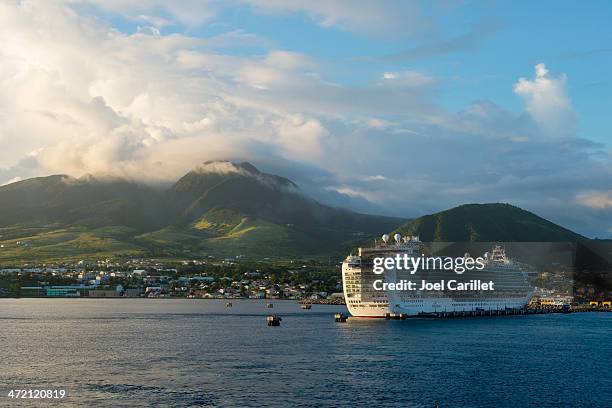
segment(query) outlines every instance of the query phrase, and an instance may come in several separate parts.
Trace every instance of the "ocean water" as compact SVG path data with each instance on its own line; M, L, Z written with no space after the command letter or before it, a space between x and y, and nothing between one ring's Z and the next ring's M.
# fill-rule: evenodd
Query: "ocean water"
M351 320L344 324L334 322L333 314L345 307L316 305L310 310L301 310L295 302L275 300L273 309L265 308L266 301L234 300L232 308L225 308L225 301L158 299L0 299L0 407L23 406L116 407L148 406L159 407L223 406L234 407L261 406L312 407L316 406L489 407L612 407L612 313L589 313L449 319L410 319L405 321ZM13 400L5 396L9 389L64 389L68 394L62 401ZM267 327L265 317L273 311L284 318L280 327Z

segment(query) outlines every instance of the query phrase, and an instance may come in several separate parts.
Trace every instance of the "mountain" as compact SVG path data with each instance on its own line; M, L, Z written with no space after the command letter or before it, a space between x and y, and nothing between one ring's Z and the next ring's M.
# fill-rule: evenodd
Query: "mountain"
M339 254L363 240L393 229L406 220L398 218L367 215L324 205L310 198L294 183L286 178L261 172L253 164L218 161L204 163L181 178L172 187L155 189L126 180L87 176L77 179L61 175L35 178L0 187L0 263L40 260L56 260L126 256L143 256L189 258L213 255L217 256L278 257L323 256Z
M324 205L310 198L294 183L286 178L261 172L249 163L215 162L206 163L190 172L176 182L172 189L176 203L181 206L178 224L187 225L191 231L196 230L209 235L208 246L220 250L224 248L231 253L245 253L252 252L277 256L291 255L340 253L365 237L379 234L400 224L404 220L397 218L366 215Z
M506 204L470 204L411 220L362 214L321 204L309 197L290 179L259 171L253 164L215 161L203 163L166 188L154 188L123 179L86 176L78 179L61 175L29 179L0 187L0 265L38 261L91 259L125 257L196 258L209 256L262 258L269 257L291 258L340 256L382 234L393 230L402 234L418 234L423 241L544 241L577 241L585 238L522 209Z
M285 178L259 172L255 167L248 163L213 162L207 163L184 176L174 185L173 190L178 202L182 203L184 207L181 214L185 221L197 221L211 210L221 209L280 224L289 224L294 227L315 232L321 229L332 234L336 231L385 231L385 228L395 227L400 218L364 215L350 211L321 204L305 195L296 184Z
M54 175L26 180L0 187L0 227L6 227L14 224L36 226L51 224L96 227L110 225L119 225L142 229L150 228L156 225L161 226L171 211L171 207L160 191L122 179L99 179L89 175L78 179L63 175Z
M580 235L553 223L530 212L509 204L467 204L433 214L419 217L399 227L396 231L402 234L419 235L422 241L468 242L466 241L489 242L570 242L587 239Z

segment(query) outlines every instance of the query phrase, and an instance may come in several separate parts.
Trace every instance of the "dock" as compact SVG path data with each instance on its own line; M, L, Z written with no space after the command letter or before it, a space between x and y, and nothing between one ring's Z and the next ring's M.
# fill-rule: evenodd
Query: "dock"
M421 313L412 317L431 318L446 318L469 317L498 316L534 315L541 314L563 313L563 314L587 312L612 312L612 308L594 307L587 305L538 306L531 305L523 308L509 308L493 310L456 311L443 311L427 313ZM393 316L389 317L385 316L387 320L400 320Z

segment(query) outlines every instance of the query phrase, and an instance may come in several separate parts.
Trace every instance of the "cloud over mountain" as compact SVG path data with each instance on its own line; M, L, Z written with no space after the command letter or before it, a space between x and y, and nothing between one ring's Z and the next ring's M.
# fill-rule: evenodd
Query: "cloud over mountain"
M0 4L0 182L53 173L81 174L108 174L156 182L169 182L204 160L246 159L280 174L288 174L319 200L397 215L414 216L469 202L506 201L537 212L584 234L602 233L612 226L602 226L602 220L612 219L611 207L592 204L608 194L612 172L610 148L579 133L568 85L573 79L541 63L535 66L535 78L501 78L508 96L518 95L525 104L517 111L475 94L474 102L454 111L441 101L442 89L455 79L409 66L381 65L376 74L350 81L352 64L333 58L283 47L263 35L233 28L200 33L219 18L225 6L223 2L118 2L76 1L54 2L25 1ZM355 7L349 2L245 2L255 14L305 16L319 28L381 38L402 30L402 21L418 20L423 11L403 5ZM427 17L414 30L427 30Z

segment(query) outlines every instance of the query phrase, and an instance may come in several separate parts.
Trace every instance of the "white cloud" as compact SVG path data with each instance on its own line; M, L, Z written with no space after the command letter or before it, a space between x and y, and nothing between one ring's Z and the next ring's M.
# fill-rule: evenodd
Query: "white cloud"
M612 189L607 191L594 191L586 192L578 194L576 198L578 202L582 205L595 209L605 209L612 208Z
M278 144L287 152L289 157L299 160L307 159L311 161L316 161L320 156L322 152L323 139L330 135L328 131L317 119L309 119L297 114L293 114L282 118L278 123Z
M392 3L385 0L338 0L334 1L320 0L188 0L174 1L152 0L127 1L123 0L61 0L70 5L90 5L109 13L113 13L136 22L143 22L158 28L180 24L189 27L197 27L209 22L225 9L229 9L247 5L257 12L280 15L291 14L303 14L316 23L325 28L332 27L361 34L400 38L425 30L431 24L418 3Z
M392 122L385 120L377 118L371 118L366 121L367 126L368 126L375 129L384 129L390 127L394 125Z
M322 0L295 0L291 1L277 0L242 0L242 2L250 5L257 10L270 13L304 13L323 27L334 27L362 34L384 36L403 37L421 31L430 24L428 20L416 2L405 3L394 3L384 0L338 0L334 1Z
M37 175L99 173L158 180L173 180L203 161L218 159L245 159L275 167L275 172L305 181L317 174L308 186L338 203L374 203L393 215L413 216L447 208L462 202L509 201L540 213L581 232L597 231L601 223L595 215L607 202L607 196L566 200L584 191L608 191L612 174L611 157L604 147L577 137L565 76L554 77L539 65L534 79L519 79L514 91L525 99L525 112L515 114L489 101L476 101L459 113L450 113L436 104L435 79L423 71L386 71L372 81L351 85L335 83L326 78L325 64L301 53L279 49L249 33L234 31L208 38L163 33L168 22L153 20L158 6L165 18L192 24L208 19L206 12L192 19L152 1L130 5L112 1L99 6L113 12L134 16L140 25L158 28L128 34L115 30L107 21L83 14L58 2L0 3L0 182ZM334 3L329 10L319 3L284 3L289 13L301 10L322 24L356 28L357 17L346 17L335 6L347 8L349 3ZM234 53L224 49L239 44L256 44L264 50ZM281 4L273 12L285 10Z
M377 203L380 202L379 197L375 194L370 191L366 190L360 190L354 187L346 186L333 186L326 189L348 196L352 198L361 198L373 203Z
M525 78L520 78L514 86L514 92L525 99L527 107L527 111L536 122L547 134L555 136L565 136L573 134L575 127L575 116L567 91L566 83L567 79L564 74L557 77L551 76L544 63L540 63L535 66L535 77L532 81Z
M107 12L115 13L132 19L136 21L146 21L158 27L161 27L174 24L172 22L155 14L160 13L167 14L170 18L178 23L190 26L199 26L211 20L218 12L220 2L212 0L186 0L176 1L154 0L124 1L126 0L65 0L66 3L76 5L82 4L89 5L93 5Z
M23 180L22 177L15 177L7 181L0 184L0 186L2 186L18 182L19 181Z
M382 175L375 175L373 176L367 176L363 177L363 180L366 181L384 181L388 178Z
M392 84L394 86L401 85L413 87L417 87L426 86L431 84L435 82L434 78L417 71L405 71L401 72L385 72L382 77L384 83Z
M230 56L207 50L211 40L184 36L179 34L163 35L156 29L140 30L133 34L123 34L95 19L76 14L63 6L50 3L0 4L0 62L0 114L4 120L0 124L0 139L5 147L0 152L0 164L10 168L17 159L35 150L40 172L62 172L78 175L84 173L109 173L127 176L143 174L170 179L205 159L243 150L243 146L255 143L269 144L272 155L275 150L289 157L299 157L298 150L316 156L326 132L320 121L297 107L288 109L283 102L289 97L287 90L305 81L316 87L319 81L309 73L317 67L311 59L299 53L273 50L263 55L247 56ZM190 160L172 157L179 162L173 172L145 171L155 163L166 162L166 146L182 146ZM277 93L271 101L262 101L259 93L264 90ZM122 10L119 3L108 3L112 9ZM196 150L202 155L193 157Z

